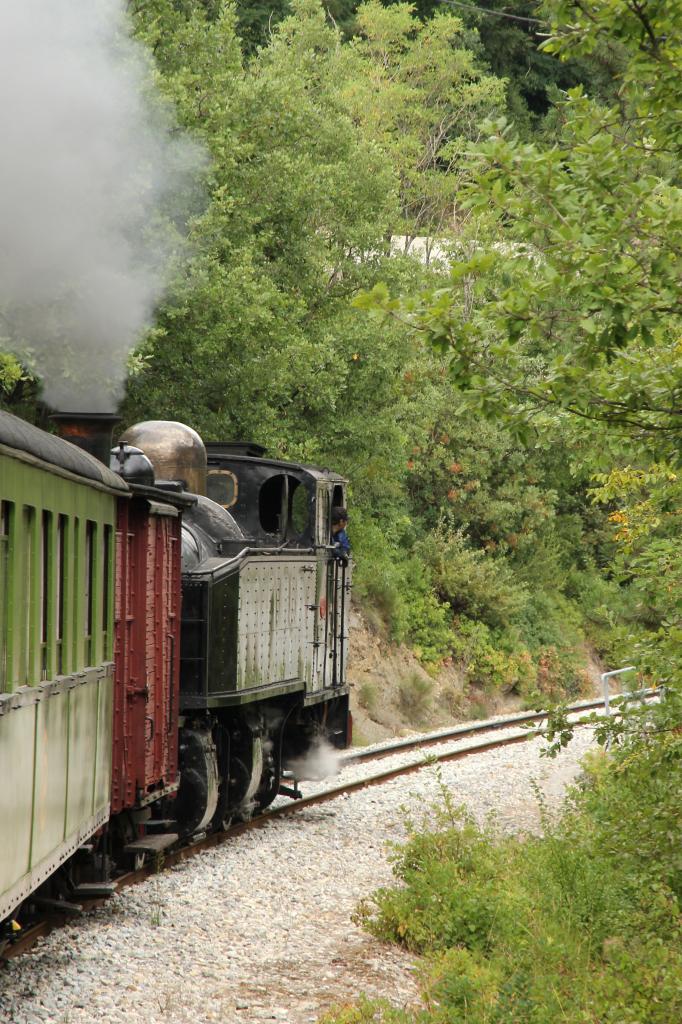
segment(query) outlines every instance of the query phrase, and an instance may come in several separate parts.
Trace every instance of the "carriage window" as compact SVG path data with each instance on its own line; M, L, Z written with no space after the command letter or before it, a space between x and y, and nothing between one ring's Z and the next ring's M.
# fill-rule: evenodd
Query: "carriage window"
M57 578L56 583L57 587L56 602L56 666L57 674L62 674L64 670L64 654L63 650L64 630L65 568L65 548L66 516L59 515L57 521L57 536L56 541L57 545L56 556Z
M50 535L52 520L52 513L44 510L41 517L40 533L40 668L42 681L47 679L48 673L49 647L50 589L51 579Z
M104 527L103 544L103 591L102 614L102 629L104 636L104 642L103 649L105 657L110 657L112 649L110 629L111 590L113 549L112 542L112 528L109 524Z
M298 536L302 535L305 531L308 525L309 515L309 496L306 488L302 483L290 477L289 518L292 530Z
M88 664L92 664L94 653L94 639L93 635L94 607L96 597L95 588L95 562L96 524L88 519L86 523L85 542L85 620L86 654Z
M8 610L11 605L9 597L9 567L9 553L12 506L10 502L2 501L0 505L0 692L4 692L7 688L8 664L7 638L8 632Z
M209 470L207 480L207 487L208 497L228 510L236 503L238 495L238 480L234 473L226 470Z
M33 617L34 587L35 535L34 537L35 509L31 506L23 506L24 561L24 569L23 578L25 582L25 590L23 632L22 670L21 675L22 681L28 685L31 681L30 677L33 667L30 660L30 653L34 648L32 642L32 627L34 623Z
M284 504L286 490L286 477L279 473L265 481L261 487L259 497L259 514L261 527L266 533L277 534L284 528L283 518Z

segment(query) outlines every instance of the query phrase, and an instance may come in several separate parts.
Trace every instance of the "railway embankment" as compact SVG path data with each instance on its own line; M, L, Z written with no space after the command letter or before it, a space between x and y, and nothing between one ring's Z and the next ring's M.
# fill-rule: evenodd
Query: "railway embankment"
M348 673L355 742L360 745L377 742L418 731L519 711L528 705L513 688L497 689L473 682L465 662L449 658L428 670L409 646L396 643L360 609L351 610L352 641L349 654ZM584 652L584 685L581 692L584 697L601 694L599 675L603 668L593 650L586 648ZM573 693L571 700L581 699Z

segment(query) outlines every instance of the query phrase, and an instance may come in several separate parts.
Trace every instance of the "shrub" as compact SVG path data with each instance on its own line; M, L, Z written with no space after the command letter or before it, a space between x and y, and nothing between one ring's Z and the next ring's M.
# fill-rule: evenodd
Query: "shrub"
M412 724L421 724L426 718L431 708L434 685L432 681L422 676L417 672L412 672L399 682L398 693L399 708Z
M503 638L495 635L484 623L476 622L462 616L454 622L453 654L462 664L471 683L480 686L488 693L517 691L524 692L533 686L536 678L536 669L530 654L524 646L505 651Z
M410 600L406 607L404 632L405 638L410 644L416 657L427 666L435 666L451 653L452 641L451 615L448 606L439 602L434 592L422 581L422 586L416 586L410 596Z
M368 713L372 718L376 713L378 702L378 692L376 684L366 681L359 686L358 693L358 702Z
M528 593L524 585L517 582L513 572L503 559L495 558L481 550L470 547L462 530L451 530L442 525L429 534L417 547L417 551L431 571L434 585L441 600L448 603L454 611L480 621L492 628L505 628L518 618L528 602Z
M427 666L436 665L450 654L451 638L451 616L448 606L439 601L434 591L429 572L421 560L398 546L393 539L389 539L376 523L364 520L361 514L353 526L353 541L356 554L356 571L354 581L354 597L359 603L373 628L378 631L381 624L396 642L409 644L420 661Z

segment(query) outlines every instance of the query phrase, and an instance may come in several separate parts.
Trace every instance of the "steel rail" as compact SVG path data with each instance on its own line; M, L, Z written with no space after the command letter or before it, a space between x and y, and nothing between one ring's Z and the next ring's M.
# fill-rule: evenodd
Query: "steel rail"
M542 721L548 717L548 711L533 711L519 713L477 723L460 725L449 729L433 732L417 738L406 738L386 746L354 752L341 758L342 766L379 759L413 749L417 749L487 732L505 729L513 726ZM566 711L572 714L596 709L606 705L603 697L579 702L567 706ZM650 699L660 694L660 688L648 688L617 696L626 699Z
M267 826L272 821L298 813L312 807L374 786L381 785L439 762L453 761L502 747L524 742L542 735L542 730L526 728L511 735L482 741L435 754L350 782L266 811L250 820L231 825L228 829L210 834L163 853L141 868L124 874L114 880L117 892L146 880L162 871L230 841L247 831ZM531 712L431 733L413 740L407 739L377 750L348 755L342 762L343 766L379 759L410 750L470 737L474 735L541 721L548 717L549 712ZM52 914L29 928L13 942L0 951L0 961L12 959L29 951L38 940L74 918L70 914ZM572 713L592 710L604 705L604 700L590 700L571 705L566 709ZM79 901L83 914L107 903L109 896ZM658 694L659 690L649 689L625 695L629 698L650 699ZM590 724L587 720L579 721L574 726Z

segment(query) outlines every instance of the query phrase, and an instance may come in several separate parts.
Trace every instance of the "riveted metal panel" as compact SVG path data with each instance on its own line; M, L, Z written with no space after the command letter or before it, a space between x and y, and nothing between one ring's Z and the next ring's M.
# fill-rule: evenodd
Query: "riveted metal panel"
M313 647L316 604L316 565L313 559L293 559L274 558L248 561L242 566L239 582L237 689L246 689L288 680L298 680L309 685L312 678Z
M211 587L209 599L210 606L208 642L206 651L208 670L207 687L210 694L234 691L236 687L236 648L239 582L239 576L235 573L220 580Z
M35 731L35 704L28 704L0 717L0 807L1 836L0 851L0 895L10 891L17 880L28 871L30 863L31 813L34 773Z

